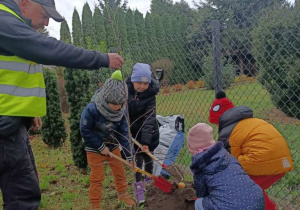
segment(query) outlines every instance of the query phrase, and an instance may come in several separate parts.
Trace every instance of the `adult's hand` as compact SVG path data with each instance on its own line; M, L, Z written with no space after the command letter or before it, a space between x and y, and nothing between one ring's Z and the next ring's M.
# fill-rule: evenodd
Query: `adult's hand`
M124 65L124 60L119 54L115 53L108 53L109 59L109 67L115 69L119 69L122 65L123 63Z
M31 125L31 128L29 128L35 132L39 131L41 129L42 125L42 121L40 117L37 117L33 118Z

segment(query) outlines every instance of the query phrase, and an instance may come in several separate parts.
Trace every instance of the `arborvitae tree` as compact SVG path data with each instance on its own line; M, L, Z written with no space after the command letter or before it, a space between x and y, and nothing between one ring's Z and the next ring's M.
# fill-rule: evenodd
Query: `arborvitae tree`
M72 41L69 27L67 22L65 21L64 20L61 24L60 31L60 40L62 40L70 44L72 43Z
M128 41L130 45L136 45L138 42L138 35L137 30L134 19L132 10L130 9L128 9L126 13L126 15L125 19L127 31Z
M46 89L47 111L47 115L42 118L43 126L41 132L43 141L48 145L55 148L61 146L64 142L67 137L64 121L62 117L62 114L60 100L60 94L57 83L58 79L55 70L44 69L44 73Z
M84 47L88 49L99 50L99 46L101 42L100 42L97 44L96 45L97 41L95 35L95 29L93 26L93 16L88 3L85 3L82 14L82 29L84 41ZM89 88L89 91L91 95L93 94L96 88L98 83L95 79L95 76L97 76L98 72L94 71L86 71L87 74L91 80L91 84Z
M148 51L147 38L145 26L145 22L143 16L144 15L137 10L135 10L134 15L134 19L138 34L138 43L136 46L135 52L139 55L138 60L140 62L146 62L147 58Z
M171 16L176 17L180 26L181 32L186 32L187 29L189 25L189 19L191 19L192 13L192 11L189 5L186 1L182 0L180 2L176 2L172 8L172 11Z
M147 38L146 34L145 25L145 21L143 17L143 14L137 10L135 10L134 15L135 24L137 29L138 35L138 37L139 43L144 44Z
M172 33L176 36L178 36L180 31L181 31L180 28L180 24L178 18L174 16L172 16L171 19L171 23Z
M169 16L171 24L172 36L168 39L170 48L175 48L170 50L175 52L171 57L174 62L174 66L173 73L171 76L171 83L184 83L190 80L196 80L200 79L200 75L196 76L190 66L192 65L187 61L187 57L190 58L190 53L188 57L187 54L192 49L186 47L187 42L186 39L186 34L188 29L189 23L190 18L191 20L192 11L187 2L183 0L179 1L181 2L176 2L171 9L171 12ZM169 24L164 20L164 28L169 28L165 24ZM183 72L182 69L186 69Z
M101 0L103 1L98 1L100 2L100 6L103 12L103 20L106 32L106 44L109 49L113 48L117 52L119 47L120 41L121 43L121 47L122 49L127 48L128 45L126 25L125 22L125 13L127 2L126 0L122 6L122 0Z
M118 11L118 28L121 44L121 50L125 50L127 49L129 45L127 32L125 20L126 15L123 9L121 8L119 8Z
M168 36L172 34L173 33L171 24L171 20L169 15L166 14L162 16L164 31L165 29L166 36Z
M166 34L163 25L162 17L158 15L154 15L154 27L156 32L156 36L157 42L159 46L159 54L160 58L164 58L167 57L166 42Z
M172 28L170 16L167 14L162 16L163 25L165 32L166 36L165 41L166 39L166 46L167 56L171 59L175 58L174 57L174 54L176 54L176 49L175 51L176 43L176 42L181 41L174 36Z
M83 44L84 48L92 49L93 47L94 45L95 47L96 42L94 33L95 33L93 25L93 18L91 10L89 4L86 2L83 7L82 16L82 26L83 40Z
M150 8L151 6L151 14L162 15L167 13L168 14L172 13L171 12L171 8L173 4L172 0L152 0L151 3Z
M75 165L81 168L86 168L87 164L86 155L82 142L82 138L80 134L79 127L79 123L82 111L87 104L90 100L91 95L89 90L90 84L90 79L86 71L82 70L70 69L66 69L65 79L66 81L65 87L67 92L70 109L70 115L69 119L71 132L70 131L70 136L71 146L73 158Z
M93 26L95 31L95 35L96 45L98 45L102 42L100 41L106 41L106 33L104 25L104 20L101 13L100 9L97 7L95 7L93 19Z
M159 44L157 43L156 34L154 26L154 20L153 16L149 13L147 11L145 18L145 27L147 38L149 53L147 60L148 63L151 63L156 60L159 56Z
M86 155L79 130L79 123L82 111L87 104L90 100L91 95L89 90L90 84L90 78L87 72L88 71L71 69L67 68L65 72L65 78L66 82L65 86L68 97L68 101L70 106L70 115L69 119L71 132L70 133L71 148L72 150L73 158L75 165L81 168L86 168L87 164ZM82 42L81 41L82 31L81 24L77 10L74 10L72 22L73 34L74 45L81 46Z
M81 48L82 44L82 36L81 23L78 12L75 8L74 10L72 20L72 24L73 32L72 30L73 44L76 46L80 46Z
M156 38L155 30L154 29L151 18L151 14L148 12L147 11L145 18L145 27L147 38L148 40Z
M108 4L107 6L103 9L104 27L105 25L106 35L106 43L108 48L110 48L112 47L116 49L117 45L116 40L116 32L115 27L117 22L115 16L116 18L116 11L111 9ZM114 25L114 29L113 27Z
M124 2L121 0L99 0L100 6L103 11L105 7L108 6L113 10L115 10L119 7L124 9L124 11L127 7L127 5L128 1L126 0L124 0Z
M65 68L61 67L59 67L55 70L57 70L58 82L60 93L60 98L61 102L62 110L64 113L68 113L69 111L69 106L68 106L66 93L64 85L65 83L64 76L64 72ZM64 41L69 44L72 44L72 40L69 27L67 22L65 21L64 20L61 24L60 33L60 40Z
M94 94L99 88L99 83L104 83L111 75L111 69L107 68L102 68L101 70L89 71L88 72L90 75L91 79L90 86L90 90L91 94ZM108 52L105 41L101 41L97 46L97 50L103 53ZM100 71L102 72L99 72Z

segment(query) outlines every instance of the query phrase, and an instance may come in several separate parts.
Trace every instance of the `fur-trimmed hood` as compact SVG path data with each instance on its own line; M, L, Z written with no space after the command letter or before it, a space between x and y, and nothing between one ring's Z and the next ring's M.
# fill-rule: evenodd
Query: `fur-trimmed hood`
M222 143L221 142L217 142L214 146L207 150L192 157L192 163L190 167L194 174L195 173L214 174L225 169L228 165L230 160L230 154L226 152Z

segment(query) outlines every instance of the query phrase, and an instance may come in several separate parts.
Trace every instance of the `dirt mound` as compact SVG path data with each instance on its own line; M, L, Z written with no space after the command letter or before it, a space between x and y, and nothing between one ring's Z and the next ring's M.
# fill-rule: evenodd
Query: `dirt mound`
M193 210L195 209L194 204L194 202L189 201L191 202L186 201L186 199L192 199L196 197L196 195L195 191L192 186L192 182L185 182L186 186L185 188L181 189L175 189L172 193L168 194L165 193L160 190L154 186L150 186L147 191L147 193L145 205L145 210L156 210L160 209L165 210Z
M179 165L175 164L173 164L169 166L164 170L167 171L171 176L170 178L176 182L181 182L179 181L183 180L184 173L181 169Z

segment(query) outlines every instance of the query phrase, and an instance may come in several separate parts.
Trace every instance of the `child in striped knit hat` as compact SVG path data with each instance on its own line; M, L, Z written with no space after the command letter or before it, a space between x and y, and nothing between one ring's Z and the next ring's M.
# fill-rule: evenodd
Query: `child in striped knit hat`
M198 210L219 209L226 210L238 209L259 210L264 210L264 198L262 190L259 186L254 183L244 171L236 159L226 151L222 143L217 141L217 144L213 138L213 128L207 124L203 123L199 123L190 129L187 138L187 147L193 156L192 159L192 163L190 167L194 176L194 187L196 191L197 197L195 204L195 209Z
M104 162L106 161L110 167L115 181L115 188L118 193L118 200L123 202L131 207L135 205L135 201L131 199L127 191L127 183L125 173L125 171L121 162L109 156L110 152L120 157L121 157L119 146L121 144L126 154L128 161L131 161L131 155L130 150L133 154L135 152L131 150L130 142L128 140L128 128L127 121L124 114L127 91L127 87L122 80L122 76L120 71L115 71L112 75L112 77L107 80L101 90L97 92L92 102L86 106L82 113L80 123L80 130L87 155L88 164L91 170L90 179L90 187L89 191L90 201L93 209L101 210L102 186L105 172Z

